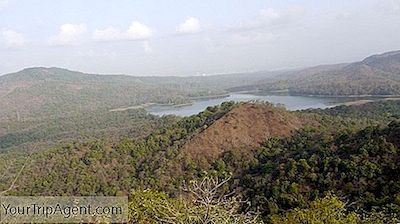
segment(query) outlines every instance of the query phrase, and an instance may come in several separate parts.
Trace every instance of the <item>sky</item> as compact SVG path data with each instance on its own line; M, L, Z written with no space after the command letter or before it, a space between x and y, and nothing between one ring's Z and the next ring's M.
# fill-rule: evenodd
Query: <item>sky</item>
M89 73L143 75L197 75L285 69L357 61L370 55L400 49L400 0L263 0L77 0L0 0L0 75L31 67L60 67Z

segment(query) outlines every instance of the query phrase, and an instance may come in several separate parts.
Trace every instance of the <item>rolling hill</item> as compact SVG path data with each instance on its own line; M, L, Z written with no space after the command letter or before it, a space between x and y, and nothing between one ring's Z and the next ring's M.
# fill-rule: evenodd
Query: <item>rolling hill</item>
M64 116L72 113L88 111L95 111L100 109L107 110L123 106L132 106L151 102L158 103L181 102L185 101L185 93L168 88L161 88L157 85L147 84L134 77L126 76L94 75L77 72L56 68L30 68L16 73L0 76L0 112L2 120L22 120Z
M74 112L93 111L101 109L105 110L151 103L172 104L189 103L193 97L212 96L227 93L225 89L245 83L250 83L272 75L273 73L264 72L260 73L235 74L208 76L178 77L140 77L124 75L103 75L89 74L58 68L46 68L40 67L24 69L18 72L0 76L0 120L20 120L44 117L54 117L67 115Z
M382 54L370 56L359 62L344 64L320 66L287 72L273 78L258 82L250 85L234 88L230 90L256 90L264 92L287 92L291 94L302 95L400 95L400 51L395 51Z

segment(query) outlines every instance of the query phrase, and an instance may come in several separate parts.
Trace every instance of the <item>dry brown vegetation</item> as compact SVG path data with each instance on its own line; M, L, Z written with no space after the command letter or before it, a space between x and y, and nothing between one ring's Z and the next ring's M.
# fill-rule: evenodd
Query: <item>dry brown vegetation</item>
M191 157L196 163L206 159L210 160L205 164L211 164L212 161L225 152L234 148L242 150L248 150L257 148L265 140L272 137L289 137L293 131L299 129L307 122L305 118L301 118L293 113L288 112L283 109L277 108L267 104L260 104L246 103L237 107L215 122L202 132L195 136L184 146L183 151Z

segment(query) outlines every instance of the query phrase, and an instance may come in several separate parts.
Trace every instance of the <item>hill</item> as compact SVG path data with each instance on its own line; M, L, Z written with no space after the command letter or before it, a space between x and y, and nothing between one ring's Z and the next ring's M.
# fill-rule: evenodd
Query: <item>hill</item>
M135 78L127 76L92 75L56 68L30 68L16 73L0 76L0 151L15 149L19 150L36 148L45 149L60 142L85 140L100 137L113 137L120 138L126 135L137 136L146 135L157 122L153 116L147 115L145 111L141 110L122 112L110 112L109 110L116 107L134 105L149 102L180 102L185 100L184 93L165 88L162 89L152 84L146 84ZM140 129L143 133L138 133Z
M293 208L303 208L314 200L332 193L350 200L346 207L360 214L368 214L372 211L379 211L384 216L400 211L397 193L400 181L398 174L399 136L399 123L395 118L400 106L399 101L386 101L348 107L344 106L325 110L311 110L299 112L289 112L266 103L244 103L238 104L227 102L215 107L210 107L196 115L182 118L156 130L144 138L127 139L116 141L95 140L83 143L73 142L34 155L26 160L22 158L12 164L8 158L0 157L0 173L9 174L9 169L19 171L21 167L25 167L8 194L15 195L116 195L127 194L133 189L137 192L150 189L165 192L172 197L181 198L182 182L206 176L222 178L231 177L228 188L234 191L237 195L250 200L250 211L259 212L267 223L271 215L278 215ZM2 175L0 190L8 189L15 175ZM148 199L151 204L153 200L164 200L165 196ZM373 108L389 108L390 114Z
M370 56L359 62L352 63L326 66L322 66L287 72L274 78L261 81L252 85L244 86L240 88L233 88L232 90L238 89L245 90L255 90L269 92L289 92L290 94L311 95L400 95L400 51L394 51L382 54Z
M179 186L183 174L188 171L188 164L181 161L192 161L191 164L199 169L210 169L214 161L233 148L242 148L244 153L248 153L259 146L265 139L291 136L294 131L300 128L306 123L306 119L268 104L255 104L247 103L241 104L225 103L218 107L211 107L200 114L185 118L164 128L158 129L143 139L116 142L98 141L70 144L36 155L34 163L21 179L18 185L18 191L33 194L47 194L53 191L74 194L115 194L119 191L128 192L130 188L148 186L164 188L176 184L171 190ZM72 175L75 182L90 177L90 184L83 189L78 182L66 186L58 182ZM100 176L112 175L121 176L121 179L105 178ZM114 173L125 170L123 175ZM191 175L197 175L195 171L191 171ZM107 181L107 183L100 184L100 181ZM49 172L38 172L44 169ZM100 173L93 171L97 168ZM51 184L47 181L52 178ZM202 160L208 160L207 164ZM89 172L84 170L94 170Z
M121 141L117 140L97 140L80 143L75 141L34 155L32 163L21 178L16 192L30 195L49 194L53 192L78 195L98 194L113 195L120 191L127 193L132 188L145 188L160 189L171 193L176 192L183 180L199 176L203 171L212 170L221 174L229 170L218 165L225 159L230 158L225 164L229 164L239 158L244 162L250 162L259 149L267 139L282 139L289 138L302 129L316 128L324 132L328 135L352 128L357 130L371 123L353 118L342 118L338 115L333 116L318 112L289 112L281 108L277 108L268 103L240 103L226 102L219 106L211 107L196 115L166 122L160 128L155 128L148 136L141 138L134 136ZM234 173L241 173L244 167L231 170ZM391 118L378 117L372 117L384 121ZM120 176L118 180L112 177L104 178L110 175ZM64 183L65 178L74 182L68 184ZM400 106L396 103L393 107L396 111ZM91 179L82 183L83 179ZM49 170L41 173L40 170Z
M0 76L0 105L2 105L0 112L2 120L25 120L43 118L64 116L72 113L88 111L93 111L101 109L106 110L124 106L132 106L152 102L157 103L184 102L185 93L166 88L159 88L159 86L144 83L135 77L125 76L93 75L56 68L30 68L16 73Z
M244 103L238 107L234 108L221 118L217 120L203 131L192 138L189 142L184 145L183 150L188 154L190 158L198 162L207 159L209 164L226 152L234 148L240 149L245 151L259 147L262 142L271 137L288 137L296 130L312 122L304 118L297 116L282 109L279 109L267 104L260 104Z
M179 77L141 77L122 75L103 75L89 74L58 68L47 68L40 67L24 69L18 72L0 76L0 120L20 120L52 116L63 116L72 112L93 111L101 109L109 110L117 108L152 103L171 104L190 103L191 97L206 96L212 96L225 93L224 89L237 85L250 82L268 77L269 73L238 74L207 76Z

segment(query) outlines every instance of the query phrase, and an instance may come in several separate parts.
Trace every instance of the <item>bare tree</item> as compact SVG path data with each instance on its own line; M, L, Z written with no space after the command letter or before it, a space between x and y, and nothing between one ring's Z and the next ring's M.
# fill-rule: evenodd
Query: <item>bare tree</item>
M192 198L194 206L194 211L197 215L196 223L208 224L221 223L259 223L257 215L246 213L239 213L238 211L243 204L248 202L240 200L241 199L236 196L234 191L224 191L223 186L228 183L231 177L221 179L217 177L206 177L199 181L190 181L188 184L184 183L183 190L189 194Z

